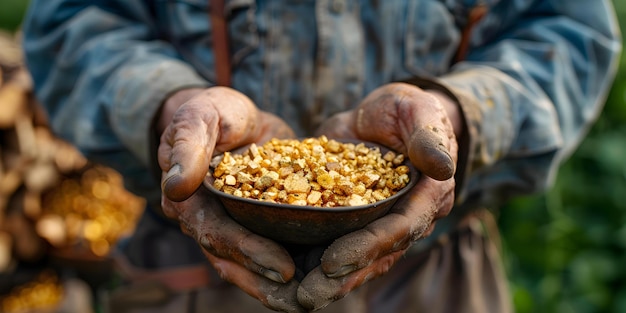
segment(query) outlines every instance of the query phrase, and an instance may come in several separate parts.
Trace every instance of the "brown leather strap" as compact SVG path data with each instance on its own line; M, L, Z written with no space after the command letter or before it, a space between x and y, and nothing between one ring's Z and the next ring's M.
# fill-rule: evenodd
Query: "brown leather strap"
M471 33L474 27L488 12L487 6L483 5L478 5L470 10L468 18L468 22L462 31L462 35L457 52L455 57L455 61L458 62L464 60L468 52Z
M215 63L216 80L216 84L222 86L231 86L231 65L228 33L225 12L225 0L210 0L210 4L209 17L211 25L211 32Z
M183 291L207 287L211 281L211 272L208 266L203 264L151 270L136 267L131 264L122 256L113 256L112 259L117 270L120 275L132 284L151 283L157 283L167 288L172 291Z

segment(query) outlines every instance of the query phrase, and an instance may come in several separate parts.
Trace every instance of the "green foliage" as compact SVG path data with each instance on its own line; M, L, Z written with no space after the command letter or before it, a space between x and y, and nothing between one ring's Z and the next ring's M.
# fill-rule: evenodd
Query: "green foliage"
M518 313L565 312L587 313L598 312L626 312L626 54L623 53L619 70L602 115L574 155L561 168L553 188L546 194L518 199L503 208L499 220L503 236L506 264L511 283L514 302ZM626 2L615 0L615 4L621 24L622 33L626 35Z
M19 27L29 2L28 0L3 0L0 4L0 30L12 32L16 31Z

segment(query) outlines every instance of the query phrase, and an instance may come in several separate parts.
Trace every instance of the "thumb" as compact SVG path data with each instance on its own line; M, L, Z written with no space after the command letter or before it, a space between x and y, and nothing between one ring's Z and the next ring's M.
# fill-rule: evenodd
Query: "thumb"
M209 88L190 99L176 110L171 122L167 127L161 138L161 143L159 149L159 163L165 173L162 182L162 190L169 199L175 201L181 201L186 199L198 189L209 169L211 158L214 151L227 151L254 142L262 137L265 124L275 122L278 118L270 119L267 114L261 114L251 100L243 94L233 89L219 86Z
M163 171L162 184L162 189L165 195L172 201L183 201L193 194L202 183L209 168L211 158L219 132L219 117L215 109L210 106L203 106L183 105L175 114L172 122L166 129L161 138L158 154L159 162Z
M421 173L437 180L446 180L454 176L455 168L455 160L451 154L455 150L454 129L442 102L436 97L414 86L400 83L394 83L382 87L372 92L361 104L356 113L354 127L359 137L368 140L385 144L393 149L407 154L412 162Z
M412 163L424 174L436 180L446 180L454 176L455 170L455 163L448 148L451 144L448 136L443 128L427 124L420 128L416 128L408 141L407 145L408 155Z

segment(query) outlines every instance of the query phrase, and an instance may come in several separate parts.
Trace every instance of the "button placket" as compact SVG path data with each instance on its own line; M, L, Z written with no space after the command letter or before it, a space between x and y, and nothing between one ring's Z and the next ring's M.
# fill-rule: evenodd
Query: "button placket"
M363 30L360 19L360 11L358 3L345 0L321 0L317 3L318 37L318 44L316 70L316 95L318 106L315 111L322 113L322 117L345 109L362 96L363 84L362 68L364 64Z

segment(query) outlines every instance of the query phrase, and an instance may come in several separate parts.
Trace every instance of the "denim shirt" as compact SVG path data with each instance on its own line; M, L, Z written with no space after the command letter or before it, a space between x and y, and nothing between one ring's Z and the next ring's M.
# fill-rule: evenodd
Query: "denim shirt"
M610 0L388 0L273 0L225 0L232 64L232 87L249 96L262 109L278 114L301 136L308 136L327 116L355 107L371 90L390 82L415 78L419 87L440 89L458 101L465 116L469 133L468 158L460 164L459 201L485 206L521 194L544 190L549 186L556 168L575 148L598 115L614 77L621 39ZM36 95L46 109L55 133L77 146L88 158L111 166L123 174L128 189L159 203L159 180L149 171L153 160L151 124L164 98L183 87L212 86L216 79L208 0L119 0L97 1L33 0L24 25L24 45L28 67L35 81ZM473 8L486 8L486 14L474 24L470 24ZM455 56L464 41L468 50L459 60Z

